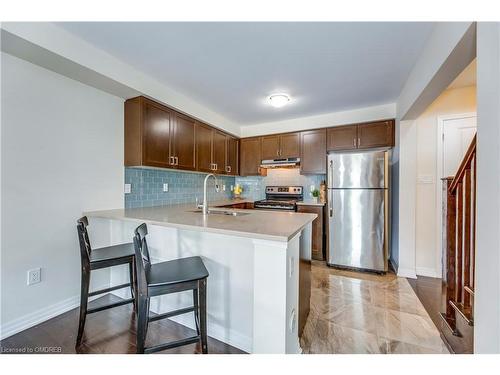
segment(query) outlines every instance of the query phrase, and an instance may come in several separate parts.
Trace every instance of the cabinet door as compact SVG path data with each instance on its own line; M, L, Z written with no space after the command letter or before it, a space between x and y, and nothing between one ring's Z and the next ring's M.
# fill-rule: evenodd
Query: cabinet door
M225 173L232 175L238 175L238 141L235 137L227 136L226 142L226 168Z
M300 133L291 133L289 134L284 134L280 136L280 158L285 158L300 157Z
M357 128L358 146L359 149L375 148L380 147L392 147L394 144L394 120L388 120L373 123L359 124Z
M143 158L143 164L148 166L163 167L170 167L171 165L169 156L170 138L171 133L172 113L160 107L148 102L144 103L144 121Z
M330 128L327 129L327 150L329 151L346 150L357 149L357 125L348 125L346 126L342 126Z
M222 174L225 173L226 168L226 141L227 135L217 130L214 130L213 133L212 158L212 162L214 165L214 172Z
M260 164L262 159L261 156L261 137L255 138L248 138L240 140L240 175L245 176L255 175L259 175Z
M326 174L326 129L321 129L319 130L307 131L301 133L301 155L300 170L301 174Z
M264 160L280 158L280 139L279 135L269 136L261 137L262 147L262 160Z
M212 145L213 129L207 125L200 123L196 123L196 170L204 172L213 172L212 165Z
M171 152L171 156L175 156L175 167L180 169L195 170L196 166L195 153L195 121L188 117L180 114L176 114L173 138Z

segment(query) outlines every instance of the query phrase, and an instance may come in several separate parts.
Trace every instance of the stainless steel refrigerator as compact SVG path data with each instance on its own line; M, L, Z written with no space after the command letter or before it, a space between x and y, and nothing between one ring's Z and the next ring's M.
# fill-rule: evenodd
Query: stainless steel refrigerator
M370 151L368 152L338 153L329 153L328 158L328 195L329 237L328 264L334 266L383 272L387 271L389 228L389 188L388 151Z

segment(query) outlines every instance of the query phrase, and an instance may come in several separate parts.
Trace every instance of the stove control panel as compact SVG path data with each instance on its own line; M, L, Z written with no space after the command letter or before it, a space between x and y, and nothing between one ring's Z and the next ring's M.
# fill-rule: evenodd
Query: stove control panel
M266 189L266 194L273 194L292 195L302 195L303 191L303 187L301 186L267 186Z

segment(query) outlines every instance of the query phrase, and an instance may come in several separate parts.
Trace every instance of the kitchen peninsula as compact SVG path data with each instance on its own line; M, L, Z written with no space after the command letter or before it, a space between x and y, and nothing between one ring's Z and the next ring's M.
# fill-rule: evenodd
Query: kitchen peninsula
M153 262L197 255L201 256L209 272L207 306L209 336L251 353L300 353L299 336L303 315L299 311L299 274L304 262L308 263L311 255L311 223L317 216L313 214L218 208L231 202L218 202L211 205L210 214L205 216L192 206L182 205L99 211L85 213L90 219L94 230L91 234L112 244L132 241L133 229L143 222L147 223L149 232L148 241ZM188 306L191 296L183 293L165 296L151 302L151 310L157 314ZM126 280L127 270L115 269L111 275L111 284L120 283ZM191 315L183 315L171 319L194 329ZM309 294L304 302L300 304L309 307Z

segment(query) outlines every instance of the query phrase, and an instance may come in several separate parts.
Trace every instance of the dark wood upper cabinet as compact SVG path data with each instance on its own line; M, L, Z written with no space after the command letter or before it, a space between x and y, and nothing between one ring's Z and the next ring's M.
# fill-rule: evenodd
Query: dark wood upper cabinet
M328 128L327 133L327 151L337 151L359 149L367 149L383 147L394 147L394 120L386 120L382 121L365 123Z
M285 158L300 157L300 133L289 133L280 135L280 158Z
M126 166L139 166L141 165L159 167L170 167L171 160L170 153L171 134L173 125L173 112L153 102L143 100L143 98L135 98L125 102L125 156L124 158Z
M171 155L174 159L175 168L190 170L194 170L196 168L195 149L195 120L194 120L187 116L177 113L175 116L173 136L171 143Z
M213 172L216 173L222 174L226 172L226 134L214 129L213 131L212 160L213 168Z
M357 149L357 125L348 125L346 126L341 126L329 128L327 130L327 151L346 150Z
M274 135L272 136L265 136L261 137L262 156L262 160L275 159L280 157L280 135Z
M240 166L239 171L241 176L259 175L260 169L261 159L262 161L261 152L261 137L256 137L254 138L246 138L240 140Z
M238 175L238 139L231 136L227 136L226 141L226 163L225 172L230 175Z
M320 129L318 130L314 130L302 132L300 136L300 155L301 159L300 166L300 170L301 174L326 174L326 137L327 133L326 129Z
M381 147L390 147L394 146L394 120L383 121L370 123L361 124L357 125L357 145L359 149L365 149Z
M196 125L196 170L209 173L213 172L212 151L212 142L213 128L205 124L197 122Z
M261 137L262 149L262 160L275 159L280 158L284 158L299 157L300 153L300 133L284 133L286 134L281 134L269 136L265 136Z

